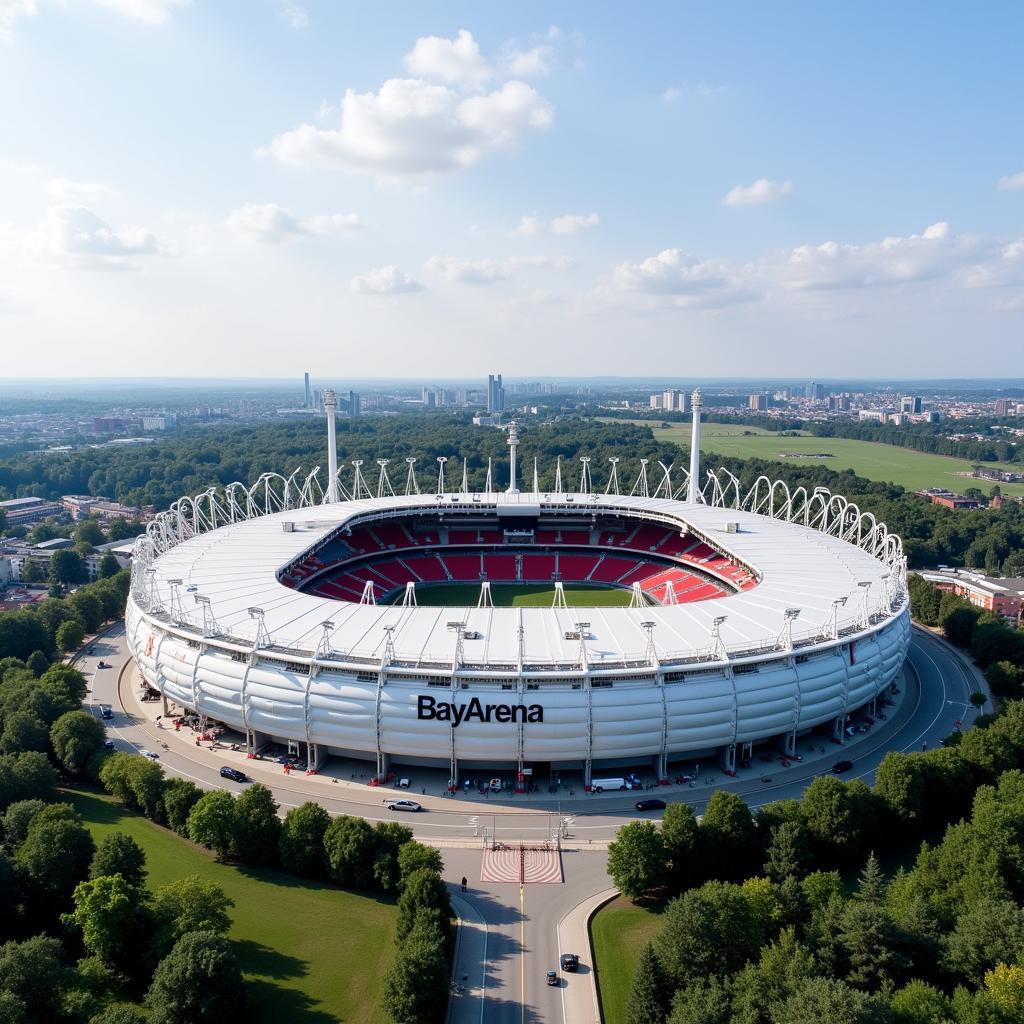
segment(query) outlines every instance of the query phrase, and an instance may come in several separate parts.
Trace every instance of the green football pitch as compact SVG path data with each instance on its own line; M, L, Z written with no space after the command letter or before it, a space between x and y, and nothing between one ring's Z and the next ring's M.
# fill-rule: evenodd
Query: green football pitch
M479 584L454 583L429 586L419 584L416 589L417 605L437 607L476 607L481 589ZM493 602L496 607L551 607L554 599L554 588L548 584L531 585L527 584L492 584L491 591ZM630 590L601 587L585 587L576 586L564 588L567 606L576 608L595 607L623 607L629 605L631 594ZM399 592L397 600L401 600L403 593Z

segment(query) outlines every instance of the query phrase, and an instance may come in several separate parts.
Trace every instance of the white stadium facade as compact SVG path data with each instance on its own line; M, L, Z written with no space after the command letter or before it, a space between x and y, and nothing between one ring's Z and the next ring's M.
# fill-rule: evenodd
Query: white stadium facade
M305 478L265 475L250 489L238 484L179 501L137 540L126 620L129 645L146 684L170 702L237 730L252 753L272 744L288 744L316 767L332 756L363 760L382 778L397 764L448 766L454 783L467 770L510 770L523 775L580 770L586 783L608 769L648 765L665 778L671 762L716 757L728 772L762 743L793 751L797 737L815 728L842 742L851 712L874 705L900 672L911 639L906 570L900 539L842 497L821 489L811 493L762 478L745 493L725 469L700 475L696 443L689 474L661 466L661 483L649 487L645 462L629 494L619 493L616 459L602 493L594 490L586 460L571 491L559 477L552 492L517 486L515 424L510 429L511 481L507 490L476 492L445 487L441 461L437 489L420 494L410 459L406 493L395 494L382 459L374 494L355 464L352 488L342 487L335 462L333 407L329 402L329 480L321 491L316 471ZM494 607L490 588L549 587L551 607ZM629 606L567 607L564 593L621 591ZM417 602L445 590L461 595L457 607ZM695 395L694 441L699 441L700 395Z

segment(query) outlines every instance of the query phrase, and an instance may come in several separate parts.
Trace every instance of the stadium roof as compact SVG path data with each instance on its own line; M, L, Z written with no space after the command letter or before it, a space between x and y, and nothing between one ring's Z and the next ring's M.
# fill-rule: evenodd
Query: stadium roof
M659 659L668 660L709 649L715 617L726 616L720 635L726 647L733 650L773 643L783 629L786 609L800 609L793 627L793 639L823 635L833 618L836 599L847 599L839 614L839 628L857 623L863 615L866 582L872 607L884 595L889 567L857 546L806 527L742 511L664 499L622 496L576 497L576 506L566 506L561 496L539 502L544 517L621 513L635 517L672 518L704 535L717 548L757 570L761 583L752 589L716 599L673 606L586 609L423 607L351 604L292 590L277 580L275 573L352 517L405 510L487 513L488 506L447 505L430 496L415 495L327 504L278 513L230 525L183 541L153 562L155 587L165 607L170 602L169 580L180 578L182 607L197 622L196 594L205 597L221 631L254 642L257 626L248 609L261 608L273 647L313 651L322 637L324 620L334 623L328 639L333 652L378 662L384 654L388 627L393 627L394 654L399 661L425 664L452 663L457 637L448 624L460 620L483 638L463 641L467 663L515 664L520 653L519 626L523 626L522 653L525 667L575 663L581 641L565 638L581 619L590 623L585 642L591 667L644 657L648 644L643 622L654 622L653 637ZM499 495L498 506L537 507L537 495ZM728 523L739 524L739 532L728 532Z

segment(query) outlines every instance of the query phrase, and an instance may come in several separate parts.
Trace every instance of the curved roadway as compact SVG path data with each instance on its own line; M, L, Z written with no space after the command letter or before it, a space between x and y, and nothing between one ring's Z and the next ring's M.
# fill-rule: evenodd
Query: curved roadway
M558 966L557 923L582 899L607 887L605 845L623 821L660 815L634 811L635 794L531 802L530 808L420 797L428 813L403 818L421 840L445 846L446 876L456 892L462 875L469 879L469 892L459 895L459 909L465 923L455 974L464 989L452 1000L450 1020L495 1024L555 1021L571 1024L593 1016L588 949L574 949L584 961L579 974L564 976L557 988L545 985L545 971ZM871 783L879 763L888 750L910 751L936 745L961 722L967 728L978 713L969 704L970 693L979 686L973 670L952 648L926 631L915 629L907 663L904 700L888 719L843 752L856 763L850 775ZM218 775L226 757L244 757L195 748L184 736L157 729L136 703L122 624L94 642L94 655L83 654L75 662L92 681L86 703L98 714L98 703L111 704L115 713L107 728L118 750L157 750L166 771L191 779L204 788L239 789ZM559 811L575 816L563 858L564 884L480 883L480 839L474 838L480 821L489 822L500 841L542 841L557 827ZM232 761L271 788L278 803L286 810L314 798L333 814L358 814L372 821L395 819L382 808L382 790L346 783L335 786L324 776L283 778L269 762ZM693 789L674 789L657 795L692 804L699 813L716 787L729 788L742 795L753 808L772 800L799 797L805 787L843 754L830 746L825 754L786 769L770 764L771 779L710 779ZM99 659L112 665L98 670Z

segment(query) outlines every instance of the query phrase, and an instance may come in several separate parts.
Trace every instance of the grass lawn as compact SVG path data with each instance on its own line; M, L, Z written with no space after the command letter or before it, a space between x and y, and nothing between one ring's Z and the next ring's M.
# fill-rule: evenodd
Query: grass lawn
M626 1010L636 965L642 948L658 931L665 904L660 902L638 907L624 897L618 897L599 911L591 920L590 931L595 961L598 992L604 1020L609 1024L616 1024L626 1019Z
M808 435L794 437L736 424L703 423L701 449L723 456L744 459L756 458L796 465L818 464L837 471L850 470L867 479L899 484L910 490L933 487L941 487L960 492L974 485L987 494L992 483L957 474L971 473L971 463L967 460L925 453L880 443L842 438L820 438ZM691 424L677 422L663 429L657 421L630 421L650 426L656 439L689 446ZM1024 484L1001 484L1002 492L1009 495L1024 495ZM999 464L985 464L994 468Z
M457 584L419 585L416 589L417 603L421 606L459 608L476 607L481 588L479 584ZM491 593L495 607L552 607L554 588L549 584L492 584ZM630 590L598 587L565 587L564 592L568 606L577 608L596 607L624 607L629 605L631 594ZM400 601L403 595L399 593L396 600Z
M389 902L294 878L284 873L217 864L210 853L118 806L109 798L87 790L65 792L97 839L115 829L130 835L144 848L150 883L157 886L194 873L216 883L233 899L231 937L238 953L253 1004L248 1018L256 1024L279 1024L299 1021L317 1024L332 1022L384 1024L388 1019L380 1008L383 975L393 959L395 908Z

